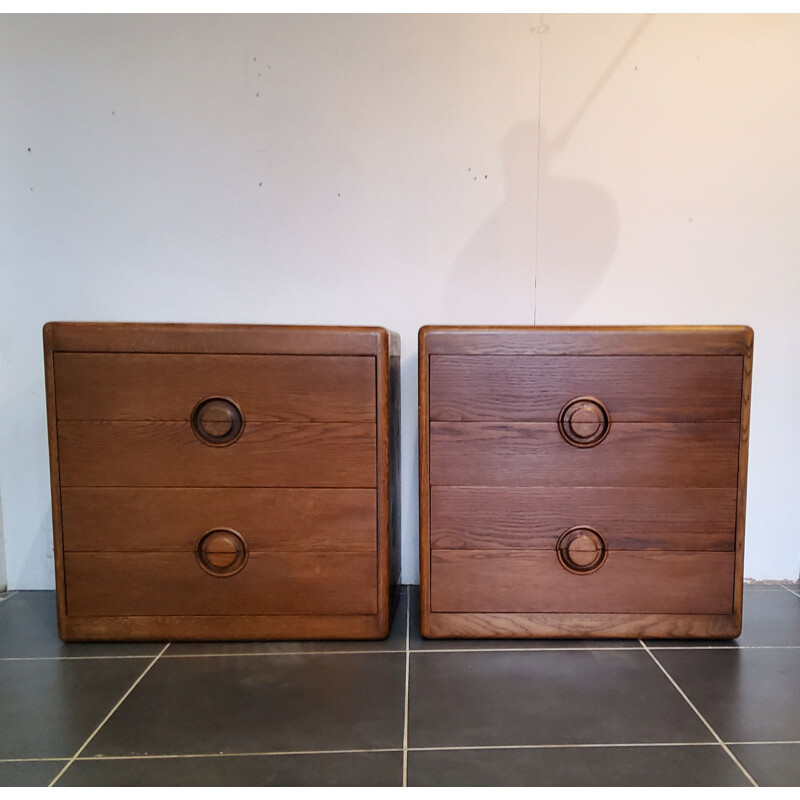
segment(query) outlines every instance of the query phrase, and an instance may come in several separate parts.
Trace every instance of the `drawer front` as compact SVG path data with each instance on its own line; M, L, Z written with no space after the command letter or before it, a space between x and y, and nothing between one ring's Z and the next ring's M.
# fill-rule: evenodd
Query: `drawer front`
M240 533L250 551L353 552L377 554L376 493L374 489L287 489L105 488L63 488L61 496L63 543L65 551L110 552L193 552L202 536L212 529L231 528Z
M363 553L289 553L265 552L251 553L244 567L235 574L223 577L210 575L200 567L193 553L65 553L66 596L67 614L79 616L125 616L275 614L373 614L377 612L376 574L377 562L374 555Z
M431 355L430 360L430 419L440 421L556 421L564 405L577 396L594 396L606 405L612 422L738 422L740 415L743 360L737 356L469 356Z
M435 486L430 492L431 549L455 550L553 549L561 534L572 527L587 524L601 533L611 550L701 550L730 551L734 549L737 489L655 488L508 488Z
M55 353L54 364L58 420L127 420L188 421L196 404L209 397L224 397L233 400L240 408L246 421L375 422L376 397L375 390L376 365L374 357L362 356L210 355L158 354L136 353Z
M430 485L466 486L593 486L734 488L737 484L739 445L739 426L735 423L611 423L607 437L594 447L580 448L567 444L554 423L464 423L430 422Z
M376 426L368 423L246 423L241 437L234 443L223 447L207 445L198 438L187 422L115 422L62 420L58 424L59 466L62 486L285 487L376 487Z
M514 612L684 614L729 614L733 611L734 553L690 552L612 551L599 569L588 574L573 574L561 566L554 551L439 551L431 552L431 610L435 612L510 613Z

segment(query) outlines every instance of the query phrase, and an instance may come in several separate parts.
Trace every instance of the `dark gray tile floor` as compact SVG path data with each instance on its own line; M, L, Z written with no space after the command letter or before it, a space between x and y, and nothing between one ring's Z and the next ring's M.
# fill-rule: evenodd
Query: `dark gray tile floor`
M796 584L746 586L743 635L736 641L425 641L419 634L417 589L402 592L390 637L381 642L323 642L152 644L64 644L57 637L53 592L10 592L0 597L0 786L303 786L484 786L747 786L797 786L800 782L800 594Z

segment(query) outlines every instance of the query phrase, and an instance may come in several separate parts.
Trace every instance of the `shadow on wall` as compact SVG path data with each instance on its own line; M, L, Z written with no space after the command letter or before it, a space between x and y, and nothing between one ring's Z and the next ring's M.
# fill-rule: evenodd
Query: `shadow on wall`
M616 246L619 225L615 206L609 193L594 182L553 177L549 172L550 144L540 134L536 121L527 121L511 129L503 143L505 194L503 201L458 256L442 298L443 318L452 324L530 324L536 321L536 276L545 268L548 277L547 298L562 317L577 307L595 288L609 265Z

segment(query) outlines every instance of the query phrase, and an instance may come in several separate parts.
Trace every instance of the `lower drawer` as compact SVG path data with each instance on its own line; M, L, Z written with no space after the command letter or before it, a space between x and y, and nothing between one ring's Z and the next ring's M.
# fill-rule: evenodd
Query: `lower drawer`
M293 553L255 552L250 554L244 568L235 574L222 577L210 574L201 568L193 552L173 553L72 553L65 553L66 603L67 614L77 616L239 615L373 614L377 613L377 562L375 554L355 553Z
M60 493L64 551L139 552L192 551L205 532L217 528L232 528L238 532L252 551L337 551L377 553L377 498L375 489L229 488L164 488L64 487Z
M455 550L431 552L430 592L432 612L552 612L674 614L730 614L733 610L734 588L734 552L611 551L601 568L589 574L576 574L565 570L560 564L554 551L482 551Z
M580 524L589 524L603 535L611 550L666 550L689 551L701 550L732 551L735 543L737 489L724 488L534 487L434 487L430 491L430 536L432 549L492 550L497 549L552 549L563 531Z

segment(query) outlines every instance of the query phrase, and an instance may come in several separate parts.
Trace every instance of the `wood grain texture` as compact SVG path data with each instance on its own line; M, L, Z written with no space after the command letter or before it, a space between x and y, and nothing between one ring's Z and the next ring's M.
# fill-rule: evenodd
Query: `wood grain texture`
M70 615L78 616L276 614L376 614L378 610L375 576L376 562L374 553L251 553L244 568L230 577L211 576L199 566L193 553L66 553L67 591L67 608Z
M754 338L753 331L748 328L747 348L743 361L743 366L741 400L741 426L740 430L737 513L736 559L735 566L735 593L734 606L736 614L741 621L742 616L743 596L744 556L747 478L750 430L750 419Z
M591 327L547 326L487 326L483 327L451 326L426 326L420 330L420 336L426 339L427 354L470 355L628 355L656 355L660 356L681 355L745 355L752 337L752 330L746 326L604 326Z
M597 397L608 409L612 422L739 422L741 400L742 358L737 356L434 356L430 360L430 414L433 421L556 421L564 405L577 396Z
M430 471L430 407L429 374L428 328L421 328L418 335L418 454L419 510L419 560L420 582L420 628L423 636L431 636L430 621L430 571L431 535L430 492L431 488Z
M231 528L243 535L251 551L348 552L377 553L376 491L368 489L120 488L83 488L65 487L62 491L63 540L65 551L145 552L150 551L192 552L201 536L213 528Z
M385 638L391 625L391 573L398 578L394 500L390 496L399 450L391 441L396 424L387 376L390 358L399 363L400 337L382 328L168 324L50 323L44 329L60 635L66 640L136 640ZM187 422L200 394L231 398L245 410L244 433L230 445L210 447L199 442ZM241 572L218 578L203 571L190 548L207 528L243 528L251 552ZM202 599L192 571L210 582L236 581ZM61 509L62 488L67 504L65 526L70 548L102 548L63 553ZM216 408L208 413L211 428L226 427ZM165 614L158 602L172 603ZM56 380L53 360L62 367ZM216 564L225 554L209 555Z
M602 567L595 572L579 575L567 571L558 562L555 552L523 550L509 551L436 551L431 554L431 612L531 612L576 613L590 609L595 613L659 613L730 614L733 609L734 554L711 552L610 551Z
M657 488L573 488L447 487L433 486L430 493L431 549L553 549L560 534L573 526L585 524L599 530L612 550L704 550L733 551L735 543L737 489Z
M162 323L49 322L43 327L53 350L68 352L109 352L231 354L323 355L376 355L385 329L378 327L243 325L219 324Z
M109 353L55 353L55 374L60 400L58 406L59 419L80 420L188 421L195 406L208 397L228 398L237 403L247 421L348 422L374 422L376 413L375 384L375 358L367 356L288 356Z
M376 481L378 501L377 508L378 552L376 581L379 601L379 616L384 637L388 635L390 626L389 610L391 593L398 582L400 569L397 546L399 535L399 524L396 476L399 469L399 440L398 436L399 416L399 377L397 373L400 346L399 335L386 330L381 338L377 359L376 403L377 407L377 470Z
M46 325L43 334L45 383L51 498L51 509L53 525L53 546L57 612L59 635L64 636L64 622L66 618L65 581L63 551L60 472L58 441L57 401L56 399L52 331Z
M533 613L529 614L477 613L462 614L454 613L436 613L428 615L429 638L498 638L502 639L531 638L572 639L597 638L634 639L641 638L685 639L689 638L712 639L732 639L741 634L741 618L734 614L640 614L622 613L606 614L586 612L582 613Z
M726 423L612 423L608 437L596 447L582 449L572 447L562 439L554 423L462 423L430 422L430 485L529 486L728 487L737 486L739 425Z
M421 625L425 637L574 637L733 638L741 632L742 570L749 399L753 333L749 327L608 327L604 328L430 327L420 329L420 521ZM472 547L481 548L473 557L480 560L513 556L515 543L530 548L549 523L539 520L529 492L557 495L562 492L631 492L617 517L627 509L642 520L656 516L648 503L657 502L650 486L668 492L695 491L679 509L668 509L652 539L636 540L662 549L627 552L618 548L636 527L627 529L604 565L592 575L566 575L580 581L604 575L616 557L688 558L700 572L709 559L729 559L725 570L707 569L705 578L670 600L683 605L681 613L632 613L624 608L613 613L602 612L592 601L575 611L502 611L490 602L485 611L452 612L433 609L432 594L441 589L430 559L464 558ZM594 448L572 450L595 460L603 479L584 481L591 461L555 462L534 428L512 424L525 421L531 404L549 396L560 366L539 386L530 370L511 369L512 377L504 380L500 367L487 378L483 369L468 369L472 363L523 364L528 356L590 357L608 366L613 357L642 358L642 367L666 358L674 374L685 358L690 370L710 355L721 360L706 362L711 371L725 372L719 364L739 362L740 389L725 388L727 399L709 412L695 397L677 397L660 407L679 424L659 430L653 419L635 419L644 416L623 395L609 402L631 414L629 426L612 412L611 435ZM437 412L445 419L430 421L431 364L441 363L450 370ZM692 377L676 375L689 393L698 390L713 405L716 395L700 369ZM492 596L483 574L467 579L460 563L453 577ZM625 477L624 452L635 444L637 426L644 455L628 453L630 481ZM610 474L597 456L609 443L615 444ZM520 580L537 587L540 573L531 568L520 571ZM704 493L717 502L717 511L690 502ZM533 443L542 463L537 466L526 454L525 444ZM724 528L706 526L705 519L724 513ZM507 583L508 569L504 566L496 575L502 593ZM708 602L725 603L724 613L706 613ZM669 550L670 545L697 548L699 539L710 550ZM694 534L684 526L694 516L702 531ZM596 390L575 386L575 395L597 395ZM661 402L653 385L647 408ZM504 509L492 514L490 493ZM710 426L697 426L696 410ZM738 395L740 407L738 415L730 404ZM558 510L542 511L558 522ZM532 536L524 531L536 515ZM664 381L666 395L671 392L672 378ZM520 557L547 555L543 549ZM465 592L463 599L468 605L475 599ZM735 530L731 551L731 515ZM734 490L736 509L730 515ZM584 518L574 524L593 525ZM614 592L625 582L614 582Z
M62 486L293 487L376 487L376 425L367 423L248 423L240 439L229 447L209 447L198 440L185 422L94 422L63 420L59 422L58 439Z
M60 634L62 639L69 641L218 641L245 640L258 641L277 640L371 640L385 638L387 634L378 615L357 614L353 615L320 614L314 615L216 615L177 615L65 616L61 620Z
M401 566L401 491L400 479L401 445L400 420L401 412L401 365L398 345L396 356L390 347L389 368L389 387L388 407L389 419L388 423L389 431L389 525L390 529L389 544L390 583L400 584Z

